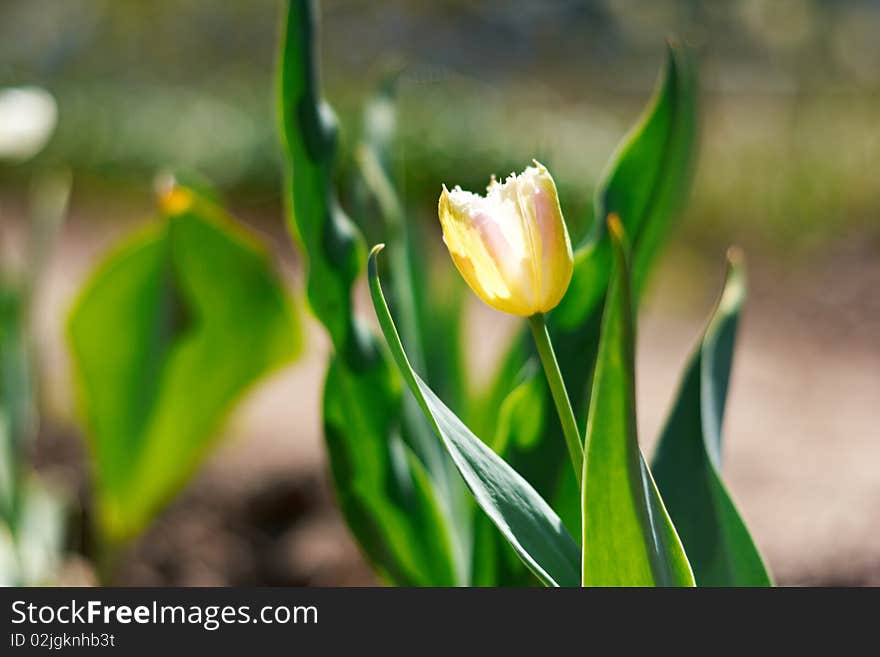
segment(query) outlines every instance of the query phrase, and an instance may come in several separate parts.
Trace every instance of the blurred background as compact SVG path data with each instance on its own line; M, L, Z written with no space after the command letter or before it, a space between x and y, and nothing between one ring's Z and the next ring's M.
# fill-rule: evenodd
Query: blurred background
M502 176L538 157L553 171L574 236L582 236L591 220L591 193L604 163L650 97L669 34L697 46L702 70L702 145L692 197L655 274L639 327L638 384L642 446L650 451L684 364L720 287L725 249L733 243L745 249L751 290L740 339L725 429L726 473L734 496L780 584L880 584L880 184L880 3L856 0L734 0L722 3L675 0L436 1L432 2L329 0L321 3L325 93L341 117L343 149L353 149L361 132L361 105L390 71L400 71L397 116L400 133L395 155L410 220L434 224L440 182L480 190L493 172ZM96 0L15 0L0 4L0 87L38 85L53 95L58 127L43 151L25 162L0 161L0 258L19 259L29 187L38 175L69 168L74 178L69 218L52 253L37 304L37 337L42 369L43 424L32 456L39 470L87 506L88 471L72 397L63 325L74 296L96 261L117 239L154 214L153 181L158 171L171 168L210 182L235 214L266 237L296 295L300 287L300 265L284 228L273 77L280 5L274 0L229 3L189 0L124 3ZM221 446L198 476L122 561L119 584L357 584L374 582L333 505L320 429L320 390L329 344L311 319L303 358L255 388L228 423ZM511 334L511 324L475 301L469 315L476 378L490 366L500 337ZM359 207L355 172L343 169L339 174L347 208ZM71 558L65 572L70 581L90 581L86 564ZM84 550L74 530L70 548Z

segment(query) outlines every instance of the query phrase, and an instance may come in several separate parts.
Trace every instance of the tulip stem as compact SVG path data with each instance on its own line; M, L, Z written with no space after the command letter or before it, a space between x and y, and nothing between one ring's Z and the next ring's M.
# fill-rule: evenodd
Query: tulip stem
M563 430L566 443L579 488L582 479L583 463L583 444L571 404L549 335L544 315L539 313L528 317L530 326Z

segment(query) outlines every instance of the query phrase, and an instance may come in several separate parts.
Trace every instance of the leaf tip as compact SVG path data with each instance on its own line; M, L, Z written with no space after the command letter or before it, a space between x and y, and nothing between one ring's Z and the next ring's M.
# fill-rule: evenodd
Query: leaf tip
M719 309L725 312L737 312L744 302L746 293L746 284L744 270L744 263L745 259L743 251L739 247L733 246L728 249L726 254L727 270L725 278L725 286L719 304Z
M377 271L376 262L378 253L385 248L385 243L378 243L372 247L368 257L368 277L371 279L377 276Z
M623 242L625 238L625 233L622 222L618 214L613 212L608 215L606 222L610 233L615 242Z
M742 267L744 263L745 257L743 250L737 246L730 246L726 253L726 260L730 268L734 269L738 269Z

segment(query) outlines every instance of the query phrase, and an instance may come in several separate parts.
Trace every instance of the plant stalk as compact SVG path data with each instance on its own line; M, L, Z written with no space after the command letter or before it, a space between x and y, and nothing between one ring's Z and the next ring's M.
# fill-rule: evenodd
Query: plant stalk
M568 394L560 371L547 328L544 314L538 313L528 318L530 326L561 424L567 447L579 488L581 484L583 473L583 441L577 427L577 424Z

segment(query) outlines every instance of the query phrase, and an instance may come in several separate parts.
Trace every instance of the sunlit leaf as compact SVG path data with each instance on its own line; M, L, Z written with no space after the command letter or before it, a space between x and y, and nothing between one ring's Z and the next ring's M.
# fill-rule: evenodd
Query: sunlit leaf
M343 514L373 565L390 581L398 585L453 585L461 583L452 558L451 542L434 490L421 465L399 436L400 381L379 350L372 335L364 331L362 349L367 359L360 367L350 369L345 358L333 356L325 383L323 412L325 437L338 498Z
M674 405L653 458L652 468L660 491L685 547L699 586L768 586L772 583L767 569L721 477L721 429L739 317L745 296L744 274L737 259L733 256L730 261L723 293L685 373Z
M290 226L300 246L307 268L307 290L310 306L329 333L335 347L324 388L324 429L336 491L343 515L373 566L393 583L404 585L448 585L464 583L466 564L454 554L447 525L448 509L436 490L437 480L425 474L426 464L413 457L412 446L419 444L418 437L406 432L399 378L373 337L354 315L351 297L353 283L363 268L363 238L341 209L333 188L333 166L337 148L337 127L331 108L321 97L318 71L316 5L309 0L291 0L288 4L279 62L279 109L288 167L287 176Z
M603 316L601 336L585 439L582 509L583 584L589 586L694 586L694 578L681 544L639 448L636 429L634 333L633 309L628 266L622 232L618 226L614 231L614 265Z
M356 227L344 213L333 191L333 166L337 151L338 127L333 111L321 97L316 51L317 18L312 0L291 0L288 4L279 63L279 89L281 129L288 168L286 179L291 230L302 247L308 268L307 293L311 308L327 329L337 350L342 352L351 340L356 339L350 299L351 287L364 265L364 242Z
M556 586L577 586L579 579L578 548L556 514L525 480L462 423L419 377L411 368L383 296L376 268L376 248L369 260L369 278L372 300L383 333L401 373L478 503L527 565L546 584Z
M539 447L544 432L543 421L546 404L550 403L545 394L544 381L536 363L530 362L521 374L520 381L500 404L494 421L495 435L489 446L501 457L505 458L514 453L524 455ZM493 586L534 585L535 578L519 559L507 542L492 525L490 520L483 513L475 516L474 543L474 567L475 585Z
M95 465L96 489L101 527L110 540L120 540L134 536L187 480L210 449L224 418L250 385L294 356L299 340L298 326L287 296L266 252L253 238L215 206L185 188L177 188L165 198L163 216L141 234L126 243L103 262L85 286L69 317L69 339L77 377L79 400Z
M633 274L636 300L667 233L687 196L697 151L697 121L698 85L692 51L673 43L668 50L667 61L654 94L641 119L624 138L609 163L596 191L593 226L584 243L575 250L575 266L571 285L561 304L551 314L549 319L551 334L565 382L577 417L583 427L589 404L590 390L600 331L603 302L611 271L613 251L605 223L608 213L617 212L632 242ZM508 455L510 461L553 505L573 532L579 525L580 495L572 474L559 425L551 404L545 404L543 440L529 450L513 449ZM501 371L516 372L523 362L521 352L514 350L505 360ZM512 387L509 381L503 389L506 395Z
M633 290L637 299L670 227L687 198L697 154L698 128L698 83L693 53L686 47L670 43L665 68L658 83L654 96L642 117L620 144L611 159L597 187L594 202L594 221L591 232L575 253L575 269L569 291L554 315L554 320L560 328L570 329L581 324L602 300L610 275L613 251L606 227L606 220L611 213L618 215L631 242Z

